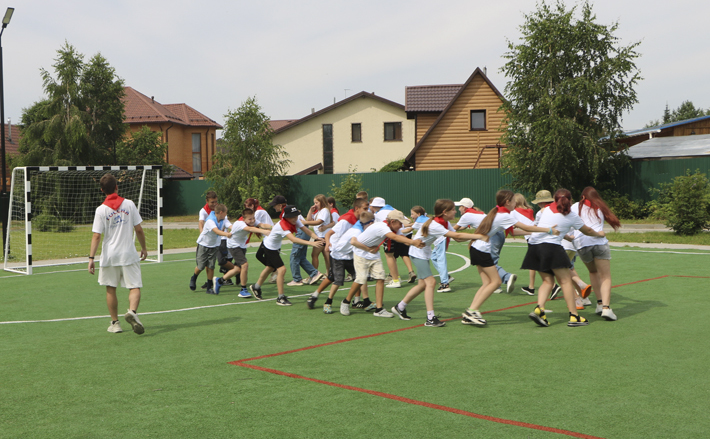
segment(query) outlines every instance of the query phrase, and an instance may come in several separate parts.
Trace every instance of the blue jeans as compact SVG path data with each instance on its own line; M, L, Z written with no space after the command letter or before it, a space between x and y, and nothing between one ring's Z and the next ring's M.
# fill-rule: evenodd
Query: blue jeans
M299 282L303 280L301 275L300 266L306 271L309 276L315 276L318 272L307 258L307 252L308 246L299 244L293 243L290 258L290 264L293 280ZM310 238L306 233L299 229L295 235L298 238L305 240L309 240Z
M432 252L432 256L431 260L435 268L438 272L440 276L440 281L443 285L449 283L449 278L447 265L446 252L446 238L442 242L435 246Z
M507 283L511 275L504 269L498 265L498 263L500 256L500 252L505 241L505 231L501 231L491 236L489 240L491 247L491 256L493 261L496 265L496 268L501 279L503 283Z

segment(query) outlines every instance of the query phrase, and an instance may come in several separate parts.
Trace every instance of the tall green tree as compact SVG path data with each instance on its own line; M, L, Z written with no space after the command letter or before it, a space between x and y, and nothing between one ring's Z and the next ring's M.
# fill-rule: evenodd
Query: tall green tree
M677 109L671 111L666 103L666 106L662 120L651 120L644 128L650 128L665 124L691 119L708 115L710 115L710 109L704 110L701 108L696 108L692 101L683 101Z
M225 117L224 129L220 146L214 157L214 167L205 174L205 178L211 182L212 186L219 196L221 202L227 205L230 210L241 209L244 199L254 197L264 201L283 191L285 182L283 176L290 162L288 155L281 146L273 143L273 131L269 124L269 117L264 113L254 97L249 97L238 109L228 111Z
M616 139L621 132L622 113L631 109L637 98L634 86L642 79L635 64L638 42L623 47L615 35L619 24L604 25L598 23L589 2L582 3L577 19L577 6L568 10L560 0L553 7L542 1L533 13L524 16L525 22L520 28L522 35L519 42L508 41L508 52L503 56L507 61L501 70L509 79L505 89L507 99L502 106L505 113L503 141L508 147L501 163L513 177L513 183L518 189L533 193L542 189L554 190L561 187L577 191L588 185L601 186L612 178L627 159L624 153L616 154Z
M170 174L172 166L167 163L165 159L168 149L168 143L162 141L162 133L158 131L151 131L149 127L145 125L138 131L131 133L130 137L126 137L117 143L117 159L119 164L126 165L162 165L167 174Z
M57 51L58 55L53 65L54 77L48 70L40 69L46 98L23 110L21 122L24 127L19 147L19 156L13 160L13 166L36 165L93 165L114 164L114 151L117 143L123 138L126 128L123 123L124 105L121 99L124 95L123 80L117 77L115 71L101 54L96 54L85 64L83 55L67 42Z

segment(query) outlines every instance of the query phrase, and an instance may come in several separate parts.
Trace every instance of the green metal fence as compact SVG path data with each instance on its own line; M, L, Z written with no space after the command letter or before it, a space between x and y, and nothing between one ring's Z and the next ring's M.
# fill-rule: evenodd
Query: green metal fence
M407 213L412 206L420 205L431 212L436 199L443 198L458 200L464 197L472 198L476 206L486 211L495 205L494 194L500 188L510 188L512 179L499 169L470 169L465 170L404 172L388 173L363 173L363 189L367 191L370 197L381 196L391 205ZM659 183L670 182L677 176L684 175L687 169L693 172L697 169L710 176L710 157L699 158L633 162L618 178L616 184L617 192L628 195L630 199L648 201L653 198L650 189L658 187ZM196 214L204 204L204 192L210 188L210 182L203 180L188 181L173 181L165 183L164 196L164 212L166 216ZM339 186L346 175L319 175L293 176L288 178L287 200L301 209L306 209L312 205L314 196L321 193L327 196L333 183Z

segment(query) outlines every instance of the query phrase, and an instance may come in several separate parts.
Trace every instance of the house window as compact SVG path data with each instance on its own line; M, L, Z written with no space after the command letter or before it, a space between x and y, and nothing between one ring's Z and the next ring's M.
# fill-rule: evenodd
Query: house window
M202 169L201 144L201 135L198 133L192 133L192 149L193 173L201 173Z
M333 128L332 124L322 124L323 136L323 174L333 174Z
M351 124L351 136L352 142L362 142L361 129L361 124L359 123L355 123Z
M470 130L486 130L486 110L470 110Z
M384 141L402 141L402 122L391 122L389 123L384 123Z

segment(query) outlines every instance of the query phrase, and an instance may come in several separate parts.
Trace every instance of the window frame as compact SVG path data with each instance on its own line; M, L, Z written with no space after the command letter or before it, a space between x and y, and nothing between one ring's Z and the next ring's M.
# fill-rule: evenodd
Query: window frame
M402 122L398 121L399 122L384 122L383 127L383 137L385 142L399 142L403 141ZM387 135L387 125L393 125L394 127L393 138L388 140ZM396 135L399 134L399 137Z
M202 138L201 133L191 133L192 149L192 171L193 175L197 175L198 176L202 174ZM196 135L199 140L198 145L198 151L195 150L195 141ZM199 169L195 169L195 163L196 156L198 159Z
M322 130L323 142L322 146L323 154L323 174L334 174L334 139L333 124L322 124ZM326 126L330 126L330 135L329 140L326 136ZM330 142L330 149L331 150L327 151L327 140L331 141ZM328 155L330 158L329 165L327 159Z
M362 123L351 123L351 143L362 143ZM358 135L359 139L356 140L354 135L355 133L355 129L356 125L358 129Z
M483 109L472 109L469 113L469 127L470 131L487 131L487 110ZM483 127L481 128L474 128L473 125L473 117L474 113L480 114L481 112L483 115Z

